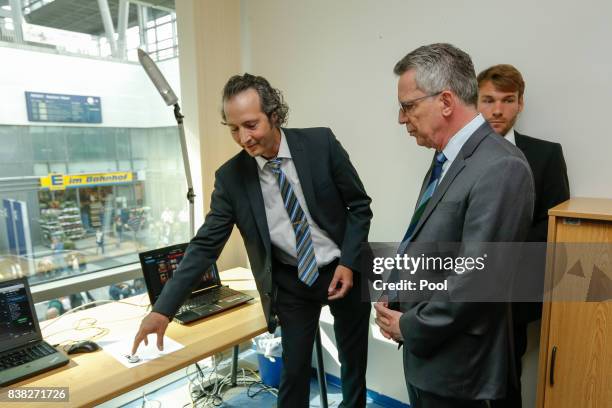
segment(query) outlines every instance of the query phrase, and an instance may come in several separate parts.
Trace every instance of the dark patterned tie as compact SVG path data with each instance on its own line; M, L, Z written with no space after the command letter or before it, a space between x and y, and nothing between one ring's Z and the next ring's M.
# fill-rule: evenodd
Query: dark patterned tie
M439 152L436 156L434 166L432 170L428 185L418 204L417 208L412 217L408 228L402 241L403 242L411 239L415 229L423 213L439 182L442 171L442 168L447 159L443 153L444 152Z
M319 275L311 236L310 227L304 212L300 205L291 185L287 179L285 174L280 168L283 159L277 158L268 161L267 164L276 176L279 185L281 196L295 234L296 240L297 263L298 275L299 279L310 287L315 281Z

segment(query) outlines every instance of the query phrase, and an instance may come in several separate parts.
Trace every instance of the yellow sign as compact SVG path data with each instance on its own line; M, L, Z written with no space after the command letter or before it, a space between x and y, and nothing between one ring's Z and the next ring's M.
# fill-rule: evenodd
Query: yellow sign
M68 188L74 188L90 186L111 185L130 183L133 181L133 172L113 172L111 173L75 174L73 175L64 175L57 173L51 174L40 178L40 185L42 189L55 190L62 190Z

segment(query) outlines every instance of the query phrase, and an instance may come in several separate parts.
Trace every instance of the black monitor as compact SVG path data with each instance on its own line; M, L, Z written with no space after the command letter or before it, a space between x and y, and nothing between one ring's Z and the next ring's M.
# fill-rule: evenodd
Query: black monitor
M141 265L151 304L154 305L166 283L172 278L179 265L189 244L183 243L140 253L139 256ZM221 285L219 274L214 263L208 270L202 273L202 277L199 283L194 289L192 293L198 292L202 290Z
M0 282L0 352L24 345L33 341L40 341L42 337L36 316L27 278L20 278L7 281Z

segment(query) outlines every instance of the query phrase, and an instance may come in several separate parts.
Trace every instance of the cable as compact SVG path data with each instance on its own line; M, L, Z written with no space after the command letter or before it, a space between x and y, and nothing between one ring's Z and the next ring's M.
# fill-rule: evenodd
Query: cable
M219 378L217 371L218 366L215 359L213 358L213 366L208 373L204 372L197 363L195 364L197 371L195 372L196 376L195 381L189 373L189 366L187 369L188 388L189 396L191 400L191 404L186 404L184 407L191 405L193 407L197 407L202 404L218 406L222 404L222 399L216 394ZM212 382L212 376L215 375L214 384ZM212 391L208 391L206 390L212 387ZM208 386L203 386L206 382Z
M220 407L224 402L224 397L228 390L232 388L232 380L231 372L222 377L219 373L219 370L228 366L233 362L229 359L223 360L223 353L212 357L212 367L203 368L199 363L193 364L194 368L190 372L191 366L186 368L186 376L188 383L187 389L191 402L184 405L183 407L201 408ZM278 389L265 385L256 371L249 368L240 368L236 380L236 385L246 387L247 394L251 399L263 392L267 392L276 397L278 396ZM260 387L255 391L253 387Z
M261 392L267 392L276 397L278 396L278 391L276 388L265 385L257 373L250 369L241 368L241 374L243 375L237 377L236 381L237 385L247 386L247 396L253 398ZM225 395L224 388L231 388L232 384L231 379L231 372L221 380L217 393L221 399ZM257 385L261 387L261 389L254 393L251 392L252 387ZM247 370L252 374L253 375L247 375Z
M68 347L77 342L85 340L89 340L91 341L99 339L107 335L110 331L110 329L103 327L97 326L97 319L89 317L85 317L73 323L73 327L56 332L47 336L45 336L47 339L58 334L68 331L83 331L92 329L96 329L97 331L95 334L78 340L70 339L54 344L54 347L61 346L67 353L67 347Z
M208 367L203 367L199 361L185 368L185 377L188 381L187 390L190 401L181 407L204 408L219 407L223 405L225 395L232 386L231 372L223 376L218 371L231 365L232 362L230 358L224 359L224 354L222 353L212 357L212 366ZM276 397L278 394L278 389L264 385L260 377L257 372L249 368L240 368L236 379L237 385L245 387L249 397L253 398L263 392L268 392ZM141 408L162 408L161 402L156 400L148 400L145 393L143 392L143 402ZM254 387L260 387L255 391Z
M249 385L248 389L247 390L247 395L251 398L253 398L261 392L268 392L276 397L278 396L278 388L272 387L267 385L263 383L263 381L259 375L259 374L254 371L251 369L246 369L251 372L256 379L258 381L256 381ZM249 395L250 390L253 385L258 385L262 388L252 395Z
M270 392L273 396L278 396L278 389L266 385L261 381L257 382L255 382L249 385L247 389L247 396L250 398L254 398L258 395L263 392ZM251 393L251 389L254 385L261 387L260 389L253 393Z
M74 323L73 327L60 330L44 336L48 339L59 334L69 331L76 330L98 329L99 331L94 335L84 339L92 341L106 336L111 330L105 327L100 327L96 325L98 322L96 318L90 317L83 317ZM97 303L124 303L133 306L150 308L150 305L140 305L128 302L112 300L96 300L71 309L56 319L45 326L44 330L62 317L75 311L80 309L85 308L89 305ZM60 342L53 345L56 346L63 345L65 351L65 347L83 339L79 340L71 340L73 339ZM144 315L135 317L106 321L103 323L109 323L130 320L146 315L146 310ZM83 322L90 322L90 324L83 326Z
M50 322L43 327L41 327L41 331L45 330L50 326L58 321L65 316L75 312L76 311L83 309L91 305L98 304L115 303L122 303L138 307L150 307L150 304L141 305L133 303L120 300L104 299L96 300L89 302L83 304L67 311Z
M156 403L158 404L156 408L160 408L162 407L162 403L160 401L156 400L149 400L146 398L146 394L143 390L143 402L141 406L141 408L148 408L151 406L148 404L152 403Z

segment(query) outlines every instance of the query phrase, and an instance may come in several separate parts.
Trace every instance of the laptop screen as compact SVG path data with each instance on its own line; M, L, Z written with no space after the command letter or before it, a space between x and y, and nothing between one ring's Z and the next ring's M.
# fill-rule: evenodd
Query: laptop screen
M24 278L8 281L0 282L0 351L6 350L23 345L32 340L40 340L38 323L33 313L33 308L31 302L31 298L27 284L27 280Z
M185 253L188 244L184 243L141 253L139 255L141 266L152 306L159 296L167 281L171 280ZM220 285L220 280L215 264L202 274L202 278L198 285L194 288L193 292Z

